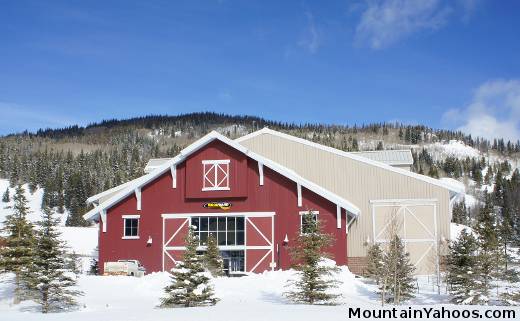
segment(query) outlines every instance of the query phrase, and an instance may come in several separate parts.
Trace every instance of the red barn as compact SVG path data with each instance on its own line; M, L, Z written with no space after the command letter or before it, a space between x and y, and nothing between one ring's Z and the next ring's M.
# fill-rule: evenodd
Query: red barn
M389 239L388 228L390 220L397 220L400 235L418 274L431 274L439 271L440 244L449 238L452 205L465 191L456 184L413 173L409 169L413 162L410 150L349 153L265 128L233 141L213 131L187 147L176 158L152 160L147 167L149 174L89 198L95 206L84 218L100 222L99 245L100 263L122 259L138 259L149 272L170 269L180 257L184 248L183 239L190 225L196 226L200 242L199 250L204 252L208 235L216 236L228 273L260 272L270 269L287 269L291 264L288 249L302 230L302 213L311 211L327 233L334 235L335 242L329 250L331 257L340 265L347 264L353 273L363 273L368 248L375 243L386 244Z
M229 273L260 272L271 269L288 269L291 264L288 248L300 232L303 213L311 211L327 233L332 233L335 239L334 246L329 249L332 258L340 265L347 264L347 225L359 213L359 209L348 201L300 176L293 171L273 161L252 152L242 145L215 132L211 132L183 150L178 156L165 162L146 175L90 198L96 207L84 217L99 222L99 259L101 270L104 262L122 259L138 259L148 272L168 270L180 259L184 248L183 240L190 225L195 226L200 239L200 251L204 251L208 235L215 235Z

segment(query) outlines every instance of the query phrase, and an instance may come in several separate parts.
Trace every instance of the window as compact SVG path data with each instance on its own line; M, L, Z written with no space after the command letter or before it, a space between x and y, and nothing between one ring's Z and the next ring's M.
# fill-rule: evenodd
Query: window
M203 170L203 186L202 190L205 191L226 190L230 190L229 185L229 172L230 160L202 160Z
M125 215L123 216L124 222L124 231L123 238L126 239L138 239L139 237L138 231L139 229L139 220L140 216L138 215Z
M199 237L199 246L206 246L209 235L212 236L216 239L219 246L240 246L244 245L244 217L218 217L214 216L208 217L191 217L191 225L195 226L195 232Z
M315 230L316 227L318 222L318 216L319 212L317 211L301 211L300 213L301 233L303 234L308 233L311 231ZM306 215L310 213L312 215Z

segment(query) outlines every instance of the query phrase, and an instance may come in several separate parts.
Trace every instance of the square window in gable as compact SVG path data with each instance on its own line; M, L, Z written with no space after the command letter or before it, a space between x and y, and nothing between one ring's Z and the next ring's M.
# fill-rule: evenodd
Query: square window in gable
M229 176L230 160L202 160L203 170L203 184L202 191L211 191L226 190L230 190L229 183Z

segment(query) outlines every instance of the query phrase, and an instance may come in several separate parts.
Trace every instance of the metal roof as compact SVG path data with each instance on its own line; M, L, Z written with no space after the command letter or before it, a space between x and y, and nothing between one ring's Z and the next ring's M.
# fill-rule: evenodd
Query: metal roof
M411 150L381 150L379 151L370 151L352 152L349 154L354 154L360 156L376 161L378 161L390 165L413 165L413 159L412 155Z

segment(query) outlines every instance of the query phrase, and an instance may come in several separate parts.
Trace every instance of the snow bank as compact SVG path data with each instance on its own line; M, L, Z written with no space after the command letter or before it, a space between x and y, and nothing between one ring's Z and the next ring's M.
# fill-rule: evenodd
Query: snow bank
M70 251L83 256L92 256L97 246L98 238L98 227L67 227L63 226L59 228L59 229L62 234L62 239L66 242L68 247Z
M0 314L3 320L17 321L46 320L66 320L70 321L95 320L99 321L106 320L181 320L185 321L210 319L215 321L248 320L296 320L300 321L325 319L334 320L345 320L346 305L378 307L373 286L365 284L355 277L346 267L342 267L337 277L344 282L337 290L344 296L339 300L340 306L315 306L291 304L282 295L288 290L287 281L294 277L295 271L277 271L232 278L224 277L213 279L216 296L221 299L217 306L192 308L164 309L157 308L165 286L170 283L170 275L166 273L153 273L140 278L117 276L96 276L82 275L79 283L81 290L86 294L78 299L84 307L74 312L45 315L38 313L27 313L36 307L31 302L16 306L10 306L12 295L0 296ZM0 293L10 293L10 283L0 282Z
M287 321L344 320L348 318L348 308L379 309L380 307L377 297L374 293L375 286L363 283L343 266L337 276L343 283L338 290L343 296L337 306L316 306L288 303L282 294L287 290L286 281L294 277L295 271L277 271L232 278L221 277L213 280L216 295L221 301L214 306L205 307L166 309L157 308L163 293L163 288L170 283L170 275L166 273L153 273L140 278L120 276L81 276L79 285L84 294L79 300L82 306L78 311L45 315L35 312L35 304L26 301L20 305L11 305L12 287L8 282L1 282L5 276L0 276L0 314L3 320L16 321L48 320L81 321L93 320L100 321L122 321L145 320L164 321L168 320L197 321L202 320L223 321L246 320L250 321L265 320L282 320ZM419 280L420 294L409 303L418 308L440 308L440 304L449 310L469 308L467 306L455 306L447 303L447 296L435 294L436 290L426 277ZM490 307L475 307L471 309L485 309ZM408 305L402 305L400 309L408 309ZM391 310L393 306L389 305L384 307Z

